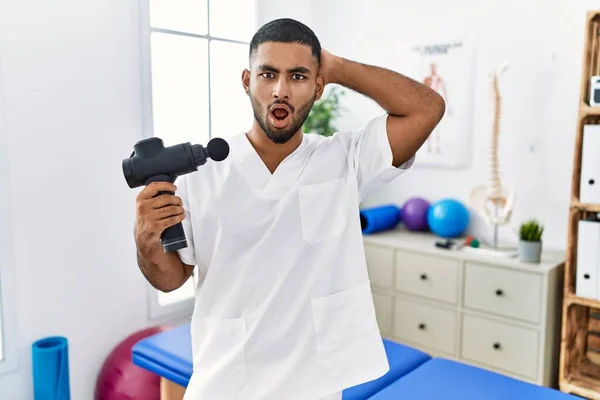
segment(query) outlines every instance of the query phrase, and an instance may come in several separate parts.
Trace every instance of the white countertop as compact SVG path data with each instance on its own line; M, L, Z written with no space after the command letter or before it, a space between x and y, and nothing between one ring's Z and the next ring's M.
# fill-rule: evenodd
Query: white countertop
M566 255L565 251L561 250L548 249L542 248L542 255L540 263L525 263L520 261L518 257L509 258L479 254L472 251L457 249L450 249L440 248L435 246L435 242L443 242L447 240L429 232L412 232L400 227L393 230L384 231L372 234L367 234L363 235L364 244L382 245L410 251L417 251L421 253L444 257L503 266L511 268L533 271L548 271L563 263ZM460 244L464 243L465 237L452 239L455 243ZM513 246L516 254L518 245L516 242Z

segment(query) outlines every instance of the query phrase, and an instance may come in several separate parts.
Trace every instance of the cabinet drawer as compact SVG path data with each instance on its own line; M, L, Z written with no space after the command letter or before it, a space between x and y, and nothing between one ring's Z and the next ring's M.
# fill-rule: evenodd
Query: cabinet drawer
M392 314L392 308L393 300L391 296L377 293L378 292L373 292L373 299L376 313L376 317L379 327L381 334L386 336L391 334L391 328L393 315Z
M375 246L376 245L365 244L365 253L369 276L372 284L384 288L391 288L393 277L394 250L391 248Z
M519 327L475 316L465 315L462 324L463 332L462 336L461 355L464 359L471 360L498 369L510 372L533 379L537 379L538 361L538 331L531 329Z
M536 323L540 321L542 279L540 275L482 265L467 263L465 277L465 306L527 321Z
M456 331L457 321L456 312L399 298L395 304L394 329L394 336L402 340L404 340L449 354L454 354L455 350Z
M395 281L396 289L408 293L446 302L453 304L457 303L458 293L458 280L461 262L444 258L424 255L410 252L398 251L396 258L396 277Z

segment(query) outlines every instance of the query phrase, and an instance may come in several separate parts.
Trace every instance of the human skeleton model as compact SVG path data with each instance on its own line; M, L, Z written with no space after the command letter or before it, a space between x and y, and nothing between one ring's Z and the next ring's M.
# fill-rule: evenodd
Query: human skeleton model
M469 204L485 221L489 225L494 226L494 248L497 248L497 229L499 225L503 225L509 222L512 212L515 194L512 187L505 192L500 179L498 160L498 145L501 110L501 97L499 89L498 80L499 76L504 73L509 63L506 61L492 74L492 81L494 112L493 130L491 146L489 152L489 180L487 185L480 185L473 188L469 200Z

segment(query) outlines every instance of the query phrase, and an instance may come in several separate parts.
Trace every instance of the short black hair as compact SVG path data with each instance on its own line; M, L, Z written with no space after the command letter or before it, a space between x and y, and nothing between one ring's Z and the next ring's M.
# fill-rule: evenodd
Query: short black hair
M271 21L263 25L254 35L250 43L249 54L250 60L260 44L267 42L296 43L306 45L310 47L313 55L317 61L317 65L320 65L321 57L321 45L315 33L306 25L296 20L289 18L279 18Z

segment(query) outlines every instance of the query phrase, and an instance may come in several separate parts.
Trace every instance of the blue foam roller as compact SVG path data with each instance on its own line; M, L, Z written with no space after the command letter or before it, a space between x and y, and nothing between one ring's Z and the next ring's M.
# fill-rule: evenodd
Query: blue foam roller
M368 234L395 228L400 221L400 208L394 205L386 205L382 206L360 210L360 218L362 231L364 234Z
M34 400L70 400L69 360L68 359L68 340L60 336L53 336L40 339L32 344L33 389Z

